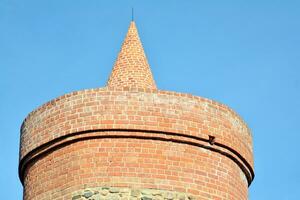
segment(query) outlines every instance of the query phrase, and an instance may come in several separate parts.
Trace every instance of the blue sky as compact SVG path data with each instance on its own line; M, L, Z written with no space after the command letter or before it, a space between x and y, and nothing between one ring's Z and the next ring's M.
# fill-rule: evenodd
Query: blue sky
M2 199L22 199L22 188L17 175L19 143L19 129L22 121L30 111L49 100L68 92L89 88L101 87L105 85L127 30L131 16L131 6L135 8L135 20L150 64L157 84L160 89L188 93L213 99L228 105L237 111L248 124L253 133L256 177L249 190L250 200L297 200L300 195L300 160L298 144L300 137L299 119L300 109L300 1L286 0L220 1L177 1L173 0L155 1L145 1L53 0L49 1L29 0L0 0L0 115L1 134L0 139L0 190Z

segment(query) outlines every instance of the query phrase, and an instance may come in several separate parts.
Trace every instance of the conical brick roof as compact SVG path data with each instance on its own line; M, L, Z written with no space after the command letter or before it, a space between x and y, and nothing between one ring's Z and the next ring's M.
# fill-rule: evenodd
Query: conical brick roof
M156 85L154 80L141 42L138 33L136 26L134 21L131 21L127 34L115 63L110 77L106 85L110 88L137 88L152 89L156 89Z

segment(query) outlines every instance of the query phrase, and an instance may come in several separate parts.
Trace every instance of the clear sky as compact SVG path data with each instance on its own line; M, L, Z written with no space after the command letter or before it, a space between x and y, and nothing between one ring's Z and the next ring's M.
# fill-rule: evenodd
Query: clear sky
M299 149L300 127L300 0L254 0L250 1L218 0L202 1L198 0L180 1L173 0L155 1L145 1L53 0L46 1L34 0L0 0L0 128L0 183L1 199L22 199L22 188L17 174L19 143L19 127L28 113L42 104L60 95L77 90L104 86L107 80L127 30L131 17L131 6L135 8L135 20L157 85L160 89L188 93L213 99L226 104L238 112L251 128L254 140L255 166L256 177L250 188L250 200L298 200L300 195L300 153Z

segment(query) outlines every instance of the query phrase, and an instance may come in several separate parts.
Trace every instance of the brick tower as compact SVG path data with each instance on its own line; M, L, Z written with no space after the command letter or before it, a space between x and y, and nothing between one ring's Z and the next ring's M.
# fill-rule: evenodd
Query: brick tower
M106 87L79 91L64 95L52 100L30 113L22 124L21 135L19 173L20 179L24 187L24 200L99 200L104 199L119 200L136 199L149 200L188 200L192 199L207 200L248 200L248 187L254 178L253 165L252 140L250 132L243 120L230 108L220 103L208 99L187 94L158 90L154 80L148 63L134 22L132 21Z

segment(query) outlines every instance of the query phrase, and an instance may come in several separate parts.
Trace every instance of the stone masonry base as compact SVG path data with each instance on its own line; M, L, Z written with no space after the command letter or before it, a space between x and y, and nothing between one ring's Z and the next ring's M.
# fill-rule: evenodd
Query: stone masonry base
M184 193L177 192L164 190L148 189L139 189L112 187L99 187L95 188L90 188L75 192L72 196L72 200L194 200L195 198L191 195Z

